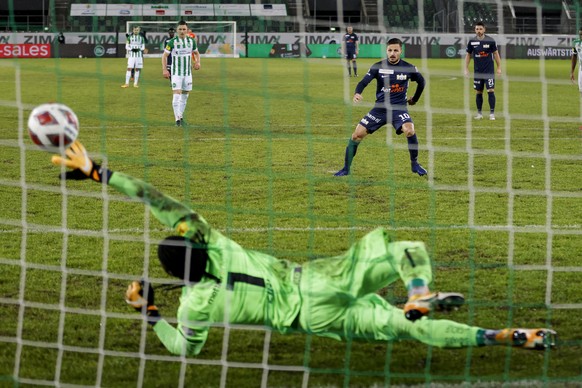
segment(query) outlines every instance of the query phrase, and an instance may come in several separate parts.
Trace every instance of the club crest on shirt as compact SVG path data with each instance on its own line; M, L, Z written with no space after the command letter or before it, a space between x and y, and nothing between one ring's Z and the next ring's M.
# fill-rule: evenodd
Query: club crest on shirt
M397 80L405 80L407 79L407 75L405 74L398 74L396 77Z

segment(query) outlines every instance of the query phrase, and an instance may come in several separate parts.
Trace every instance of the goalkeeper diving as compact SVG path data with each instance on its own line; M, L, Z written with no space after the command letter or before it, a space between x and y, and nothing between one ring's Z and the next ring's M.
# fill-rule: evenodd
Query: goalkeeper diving
M161 193L149 184L123 173L103 168L92 160L81 143L77 140L66 152L66 157L52 156L52 164L63 165L73 170L61 175L67 179L91 179L114 189L149 206L153 215L163 224L173 229L176 233L158 244L158 257L165 272L183 281L176 328L166 321L156 306L153 287L146 281L134 281L127 287L126 302L142 314L169 352L178 355L195 356L201 352L212 324L248 324L265 326L282 333L303 332L340 340L391 341L410 337L428 345L445 348L500 345L542 350L555 346L556 332L546 328L510 328L495 330L472 326L448 320L430 318L433 310L457 308L465 301L462 294L432 292L429 288L432 278L430 259L423 241L390 241L386 229L378 228L365 235L345 252L337 256L309 261L302 265L244 248L212 227L201 215L178 201ZM402 281L408 292L408 300L402 309L391 305L376 292L398 280Z

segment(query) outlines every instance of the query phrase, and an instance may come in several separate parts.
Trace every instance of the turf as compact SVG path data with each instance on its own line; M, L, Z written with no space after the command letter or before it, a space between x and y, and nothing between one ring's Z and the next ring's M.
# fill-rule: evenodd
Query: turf
M504 76L496 81L497 121L473 121L474 101L471 79L463 78L461 61L412 59L429 81L421 101L410 109L421 145L419 161L429 170L429 178L411 174L405 139L388 128L368 137L360 147L350 176L338 179L331 175L343 165L344 148L355 125L372 105L375 85L369 85L361 105L353 105L350 98L358 79L347 77L341 60L204 59L187 107L187 127L175 128L168 81L162 78L159 59L147 59L139 89L121 89L125 73L124 58L0 61L0 377L0 385L36 385L57 381L61 384L115 386L260 386L280 387L311 386L371 386L467 382L495 386L511 383L564 386L582 384L579 282L582 226L580 94L568 79L569 61L503 60ZM49 164L50 155L34 146L26 133L26 117L34 105L55 100L74 108L82 124L80 139L98 160L105 160L111 168L141 178L196 209L214 226L245 246L298 262L340 253L373 227L389 228L393 238L425 240L434 262L434 289L466 293L467 308L448 314L446 318L490 328L510 326L551 327L561 335L558 349L534 353L512 348L435 349L406 339L392 343L344 343L298 334L286 336L250 328L213 329L201 356L187 360L169 355L154 335L123 302L126 284L147 274L159 283L167 279L155 258L155 242L171 234L140 205L90 182L59 182L59 169ZM177 308L178 291L157 294L161 313L171 319ZM405 294L401 283L382 291L392 303L402 304ZM374 60L359 60L360 75Z

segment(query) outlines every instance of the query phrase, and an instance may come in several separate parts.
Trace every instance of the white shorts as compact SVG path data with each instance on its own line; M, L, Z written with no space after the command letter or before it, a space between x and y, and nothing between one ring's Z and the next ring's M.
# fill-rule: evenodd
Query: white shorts
M176 90L191 91L192 89L192 75L186 76L171 75L171 80L172 90Z
M128 65L127 67L131 69L131 68L135 68L139 69L143 68L143 57L129 57L128 60Z

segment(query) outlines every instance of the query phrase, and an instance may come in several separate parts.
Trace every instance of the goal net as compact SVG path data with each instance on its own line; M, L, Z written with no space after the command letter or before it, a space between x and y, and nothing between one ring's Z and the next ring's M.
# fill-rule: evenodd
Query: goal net
M191 21L185 20L188 24L188 28L195 34L199 51L202 57L216 57L235 58L239 57L239 48L237 42L237 21ZM163 50L163 44L168 35L168 30L171 28L177 29L177 22L157 21L145 21L126 21L126 34L130 34L135 26L139 26L147 39L146 46L147 52L143 57L161 57Z
M580 90L570 79L572 46L580 25L580 7L572 2L482 1L391 0L366 3L365 14L338 0L334 12L323 8L293 10L305 2L286 3L295 28L283 33L275 18L232 18L249 33L249 54L264 53L233 61L242 42L234 23L189 23L205 56L184 109L184 125L176 127L173 109L175 100L158 58L145 58L137 88L121 88L127 73L127 59L122 57L58 58L61 46L70 50L117 41L111 16L102 16L93 0L87 6L87 14L66 22L65 43L58 43L54 8L48 32L27 33L19 1L8 1L8 33L1 30L0 86L0 386L115 387L489 387L565 387L582 385L580 288L582 240L582 115ZM125 303L125 292L131 281L145 279L152 283L159 312L173 327L178 325L181 290L165 287L177 283L162 268L156 256L159 242L177 232L161 223L141 202L90 180L60 180L61 169L51 164L51 154L34 145L27 134L27 118L33 107L53 100L74 109L81 123L79 138L93 159L111 170L138 178L200 213L211 226L243 247L304 265L313 260L340 255L370 231L383 226L393 240L424 241L434 267L431 290L464 293L467 303L457 311L432 313L429 319L445 319L489 329L508 327L545 327L558 331L558 348L538 352L505 346L446 349L425 345L405 335L395 341L367 342L355 337L343 342L299 331L284 335L265 326L212 322L207 341L198 357L171 354L141 315ZM386 39L397 37L404 42L405 60L417 67L427 84L417 105L407 106L419 141L419 160L429 175L412 174L407 140L387 124L361 142L348 176L333 176L344 164L345 150L356 126L375 105L375 80L364 89L362 103L353 103L354 90L373 64L386 57ZM490 96L484 91L481 120L475 120L478 100L473 87L473 60L468 78L464 76L466 46L479 20L498 44L503 72L495 77L496 120L489 120ZM163 39L175 22L155 22L135 20L124 27L140 26L148 39L149 55L160 56ZM356 78L341 54L340 44L349 25L359 37ZM376 292L391 305L401 308L408 298L404 285L397 281ZM340 295L347 305L358 304L355 295ZM417 84L410 82L408 97L412 96Z

